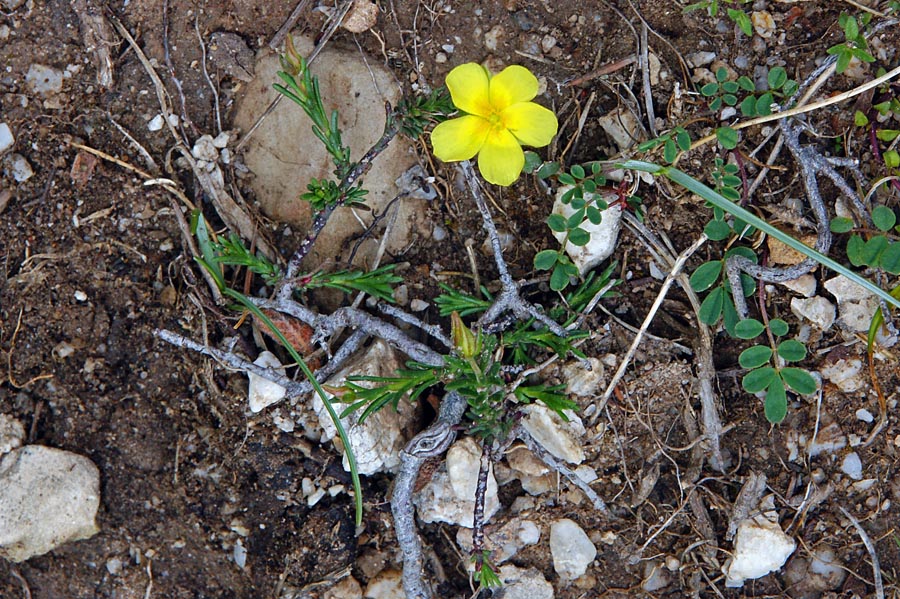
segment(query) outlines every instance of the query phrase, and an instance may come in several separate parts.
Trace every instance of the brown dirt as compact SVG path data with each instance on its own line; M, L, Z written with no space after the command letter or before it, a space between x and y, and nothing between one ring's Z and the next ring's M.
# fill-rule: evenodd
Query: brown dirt
M99 86L73 10L67 1L30 2L0 17L10 36L1 45L0 113L36 174L25 183L0 179L0 235L0 410L23 421L29 441L85 454L101 468L100 534L16 566L0 561L0 597L85 597L274 597L281 583L304 588L348 566L363 586L372 572L356 560L393 559L394 541L386 498L391 480L378 476L365 481L366 523L356 537L352 503L344 493L308 508L298 491L305 476L323 487L350 482L332 448L315 446L246 411L246 378L154 338L153 329L168 328L217 342L232 335L235 316L216 309L183 246L170 195L113 163L101 160L79 181L70 176L78 142L147 169L135 149L110 122L110 115L136 138L161 165L167 163L168 135L148 132L147 121L159 112L152 85L134 53L123 43L113 48L115 83L108 91ZM900 549L896 527L900 426L894 413L872 446L856 448L874 485L866 492L851 491L834 455L800 463L787 461L789 432L813 430L816 404L795 402L784 425L769 427L759 402L740 391L734 344L721 337L716 357L724 420L735 427L722 438L733 468L721 477L705 470L703 492L719 550L706 553L696 545L705 531L687 508L643 551L643 557L676 556L683 565L660 596L781 596L789 590L780 574L749 582L743 590L726 589L718 569L732 545L724 541L728 511L749 472L765 472L784 524L799 542L799 557L824 544L832 548L852 574L832 597L872 595L870 557L838 508L844 506L860 519L877 546L889 596L899 597ZM519 0L485 3L424 3L386 0L372 34L337 33L331 43L362 51L392 68L399 80L409 82L417 60L422 76L436 85L455 64L488 59L525 64L546 80L563 127L551 155L558 156L573 137L589 94L597 92L586 126L566 160L589 160L605 154L611 145L593 118L618 106L625 86L640 94L640 77L629 67L577 89L557 85L633 53L639 22L628 2ZM571 497L540 496L535 512L538 522L570 517L601 535L597 566L574 588L557 587L556 597L638 597L645 566L626 561L687 500L679 483L691 460L682 412L694 397L695 368L667 342L647 342L610 409L613 426L602 436L592 427L589 463L601 476L596 491L626 514L611 524ZM171 0L168 7L172 68L182 84L190 138L215 130L213 97L202 75L196 27L205 39L214 31L238 32L254 50L266 43L294 8L290 3ZM674 1L645 1L635 5L657 35L649 42L671 76L652 90L658 116L665 117L675 80L685 89L678 57L703 48L728 61L743 52L751 66L766 58L698 12L685 15ZM425 244L395 258L413 265L404 271L414 283L433 289L428 270L437 260L446 271L469 272L464 241L482 239L480 224L446 166L437 168L440 186L446 191L431 213L451 233L445 242ZM761 3L782 22L798 11L782 46L762 49L800 79L838 38L837 13L845 3ZM543 222L551 200L527 180L497 194L498 224L517 238L508 258L516 277L532 276L531 256L553 242ZM639 324L657 293L644 247L626 234L621 251L621 296L603 303L625 322ZM178 107L178 93L165 66L162 0L135 0L108 6L158 66ZM654 190L646 192L649 222L681 249L694 241L707 217L688 197L668 200ZM848 395L826 385L821 408L849 434L865 439L870 428L853 414L861 406L878 413L872 388ZM445 597L470 595L451 526L422 527L446 569ZM675 290L651 332L690 345L692 315L685 295ZM60 93L48 99L28 91L23 78L33 62L73 71ZM835 492L807 517L793 520L814 471L835 483ZM542 543L518 553L512 563L537 569L557 584L544 533ZM851 109L844 104L811 117L823 136L844 135ZM593 355L624 352L632 335L616 325L586 350ZM662 450L660 479L644 503L629 508L634 489ZM894 409L900 380L895 353L878 367L879 380ZM771 174L760 193L803 193L791 170ZM811 370L844 339L833 330L811 344ZM216 74L226 128L232 99L241 93L239 82ZM796 325L786 293L777 288L768 310ZM196 203L207 204L185 169L163 175L178 179ZM556 37L558 48L535 59L528 50L545 35ZM683 166L701 175L713 156L707 148ZM489 54L482 39L494 26L503 30L497 50ZM247 568L238 568L232 558L236 542L248 550ZM324 17L307 12L300 24L318 32ZM446 63L435 58L447 42L456 46ZM60 342L75 348L67 358L55 357ZM866 159L861 139L855 138L850 148ZM854 83L839 78L828 84L845 90ZM863 357L859 343L839 350ZM488 279L493 268L485 257L481 276ZM600 331L607 317L596 316L591 324ZM506 505L519 494L505 490Z

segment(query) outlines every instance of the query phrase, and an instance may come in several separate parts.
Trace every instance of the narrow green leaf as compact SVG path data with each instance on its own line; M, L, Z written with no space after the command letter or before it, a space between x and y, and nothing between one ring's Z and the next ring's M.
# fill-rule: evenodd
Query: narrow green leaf
M770 383L767 389L766 397L764 407L764 412L767 420L773 424L777 424L783 421L787 412L787 399L784 384L778 377Z
M698 312L699 318L704 324L711 325L715 324L721 316L726 295L724 290L721 286L716 288L704 299Z
M770 366L765 367L752 370L745 375L742 380L742 387L749 393L757 393L762 391L768 387L773 381L779 379L776 370Z
M755 345L744 350L739 356L739 363L743 368L750 369L758 368L769 363L772 355L772 351L770 347L759 345Z

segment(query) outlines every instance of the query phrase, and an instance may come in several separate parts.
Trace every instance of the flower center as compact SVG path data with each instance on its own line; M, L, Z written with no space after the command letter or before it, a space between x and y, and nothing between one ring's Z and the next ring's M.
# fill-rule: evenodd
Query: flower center
M501 112L496 110L491 112L487 119L490 125L491 129L495 131L500 129L505 128Z

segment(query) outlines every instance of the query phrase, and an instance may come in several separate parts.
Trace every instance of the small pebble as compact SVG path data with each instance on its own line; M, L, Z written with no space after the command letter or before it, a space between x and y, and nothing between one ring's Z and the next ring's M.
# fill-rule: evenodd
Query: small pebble
M410 301L410 309L414 312L420 312L426 310L429 305L426 301L416 298Z
M7 123L0 123L0 154L2 154L14 145L15 139Z
M863 422L870 423L874 421L874 417L872 413L866 409L862 408L856 411L856 417Z
M447 230L443 227L439 225L435 225L432 235L434 240L439 242L444 240L447 236Z
M863 470L861 460L856 452L848 453L843 460L841 466L841 471L854 480L861 480Z
M7 156L3 161L4 167L4 171L7 175L12 177L16 182L21 183L25 182L31 178L34 174L33 169L25 157L18 153L14 153Z
M435 56L435 62L439 64L442 64L447 62L448 58L448 56L443 52L438 52Z
M74 297L77 301L82 302L86 301L88 297L86 293L80 290L76 290L74 293Z

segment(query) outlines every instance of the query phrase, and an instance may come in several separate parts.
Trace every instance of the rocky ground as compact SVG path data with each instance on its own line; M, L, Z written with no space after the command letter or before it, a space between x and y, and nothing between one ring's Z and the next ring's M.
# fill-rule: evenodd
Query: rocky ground
M0 597L399 597L402 562L388 501L401 446L430 423L442 391L397 412L383 411L354 437L363 475L364 522L356 528L350 482L322 404L305 397L280 402L279 391L222 362L161 340L158 329L255 359L272 343L215 297L192 255L189 211L199 207L217 230L231 229L276 260L286 261L309 228L310 210L296 197L331 169L298 106L283 101L251 136L248 132L273 99L279 31L295 6L261 2L131 0L123 3L0 0L0 265ZM869 362L864 337L878 303L822 267L791 285L765 284L750 312L783 318L809 349L801 364L819 380L816 394L790 398L786 420L770 426L761 400L743 391L738 354L751 344L709 328L714 374L703 362L704 342L689 292L673 284L618 384L611 384L670 269L634 227L622 226L611 259L621 283L585 320L590 371L571 356L542 370L543 380L564 385L579 409L567 423L536 405L521 418L530 432L608 505L612 517L518 441L494 465L487 484L488 544L505 587L482 597L900 597L900 534L897 530L900 368L888 333ZM662 160L633 146L682 124L697 141L722 121L741 122L740 113L713 109L701 90L720 68L764 86L774 67L804 81L845 38L838 16L871 14L869 49L875 59L824 79L809 104L853 89L898 66L898 30L891 2L721 3L717 17L672 0L635 2L511 0L482 3L384 1L302 3L293 30L301 54L324 48L313 64L329 108L337 108L353 154L359 156L381 136L385 104L439 85L452 67L467 62L528 66L542 83L537 101L558 113L561 132L541 155L568 165L623 155ZM497 269L468 189L455 167L433 159L426 139L399 139L376 161L366 182L370 209L335 213L309 259L318 266L394 264L403 281L393 294L399 306L426 322L450 329L434 303L441 282L472 293L477 279L496 292ZM428 572L443 597L470 597L473 494L481 450L463 434L444 457L429 464L415 495ZM859 160L862 178L840 169L861 196L891 171L884 160L897 141L853 122L858 110L887 130L899 129L896 113L878 116L871 106L900 96L900 89L886 85L808 112L802 143L820 155ZM557 299L531 261L538 250L559 247L545 223L554 192L526 175L511 188L488 187L490 206L513 278L539 280L531 299L549 305ZM676 256L697 241L711 213L701 200L666 182L640 180L646 227ZM752 209L803 240L816 240L802 169L785 149L752 192ZM758 178L780 133L772 122L743 129L737 154L709 142L684 155L677 166L709 184L716 157L739 163L743 186ZM374 340L337 375L391 373L406 359ZM724 243L710 241L688 259L685 273L723 254ZM759 240L758 254L773 265L797 262L770 240ZM897 212L897 189L888 181L865 199ZM355 298L324 292L306 299L325 314ZM820 189L830 218L844 213L837 188L823 178ZM711 397L722 426L717 453L702 396ZM896 275L858 268L887 290L897 286ZM837 235L829 255L847 265L847 235ZM256 294L262 284L241 274L232 286ZM726 9L746 11L750 35L744 32Z

